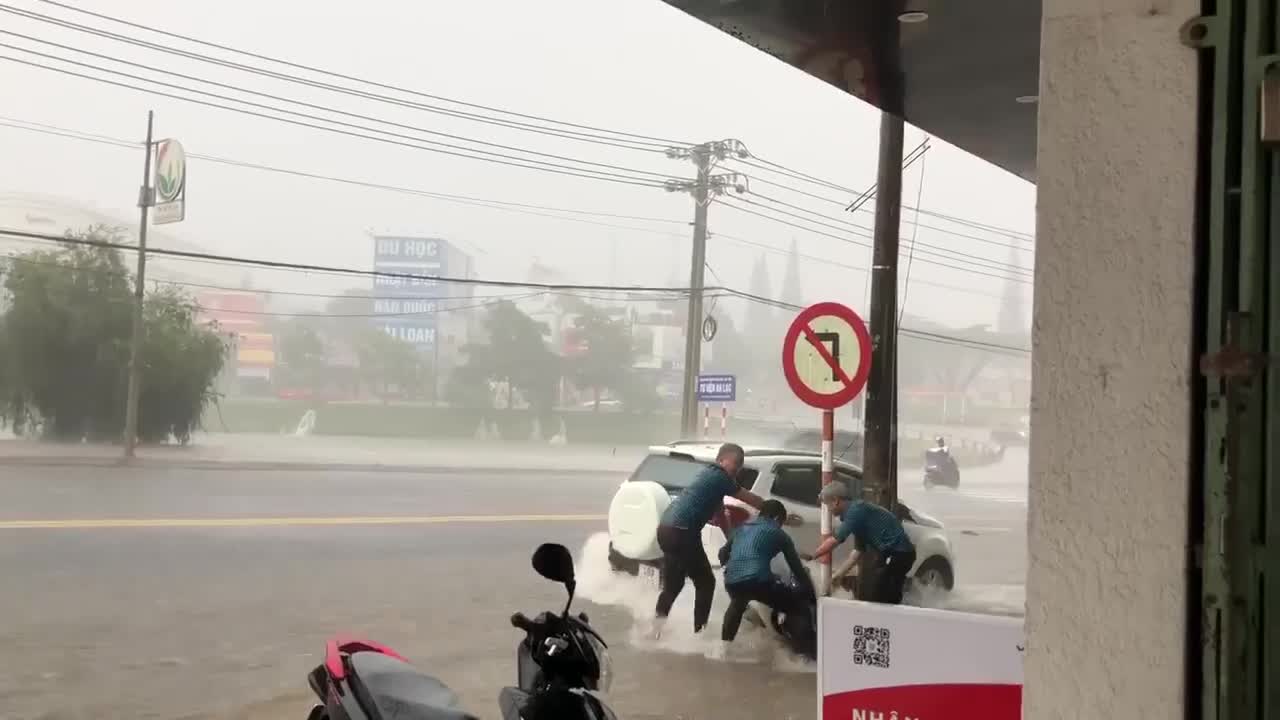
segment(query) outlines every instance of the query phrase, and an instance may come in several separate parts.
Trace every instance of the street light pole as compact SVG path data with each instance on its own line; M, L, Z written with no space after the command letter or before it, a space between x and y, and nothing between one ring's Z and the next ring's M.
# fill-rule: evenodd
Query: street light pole
M139 223L137 264L134 294L131 347L124 438L124 454L126 458L134 457L137 441L138 411L141 377L141 348L144 337L144 309L146 250L149 208L154 203L151 182L151 170L153 143L153 111L148 111L142 180L139 193L140 218Z

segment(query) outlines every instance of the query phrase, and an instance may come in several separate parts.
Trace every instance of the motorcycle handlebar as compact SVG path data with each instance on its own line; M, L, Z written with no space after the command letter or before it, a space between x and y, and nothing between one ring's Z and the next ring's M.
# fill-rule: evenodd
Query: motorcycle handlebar
M510 621L512 626L531 634L537 625L521 612L517 612L511 616Z

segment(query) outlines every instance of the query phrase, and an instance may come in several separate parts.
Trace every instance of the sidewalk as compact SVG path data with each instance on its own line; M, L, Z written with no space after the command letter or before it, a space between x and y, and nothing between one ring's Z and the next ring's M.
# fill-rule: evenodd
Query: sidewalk
M633 470L645 453L645 447L569 446L558 447L520 443L464 441L448 443L420 441L404 438L363 438L359 437L228 434L205 434L195 437L189 446L153 446L139 448L133 464L186 467L221 467L243 469L320 469L425 471L456 470L623 473ZM120 446L77 444L52 444L19 439L0 439L0 465L73 465L108 466L124 464Z

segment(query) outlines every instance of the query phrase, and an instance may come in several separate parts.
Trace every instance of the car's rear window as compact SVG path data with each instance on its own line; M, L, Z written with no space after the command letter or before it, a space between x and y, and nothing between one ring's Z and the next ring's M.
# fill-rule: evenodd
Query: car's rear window
M683 490L690 486L698 474L707 464L690 456L681 454L661 455L654 454L645 458L629 478L629 482L655 482L670 490ZM749 489L753 486L758 473L754 468L743 468L736 483L741 487Z
M669 489L684 489L690 486L699 472L706 464L689 456L676 454L677 455L650 455L643 460L630 477L629 482L655 482Z

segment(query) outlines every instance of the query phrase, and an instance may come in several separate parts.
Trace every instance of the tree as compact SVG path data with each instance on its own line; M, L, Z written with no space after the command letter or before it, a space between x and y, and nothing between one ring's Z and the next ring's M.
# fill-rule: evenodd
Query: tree
M281 325L278 331L278 340L281 360L279 368L287 385L314 388L319 384L326 364L324 343L318 332L313 326L297 318Z
M429 382L429 368L423 354L414 345L389 335L377 327L366 324L355 342L361 377L366 384L380 388L385 395L394 386L400 395L411 397L420 395L425 384Z
M755 368L753 351L742 334L738 331L731 315L726 312L718 317L718 328L715 336L711 342L711 362L708 369L712 372L732 374L744 380L751 377Z
M0 364L4 377L0 413L18 433L38 429L48 439L113 441L122 437L132 328L132 278L119 251L98 247L74 246L55 250L34 251L15 257L2 277L7 308L0 318ZM148 442L174 437L185 442L194 431L206 406L214 400L213 384L225 361L225 349L216 332L197 323L195 302L185 293L169 286L147 294L144 316L144 341L141 349L142 389L139 399L139 437ZM73 237L118 242L123 238L117 229L97 225Z
M468 344L462 348L467 357L467 363L455 373L455 379L467 378L473 383L479 378L489 381L507 384L509 406L516 390L520 391L529 404L540 411L548 411L555 405L556 389L560 370L557 356L548 348L546 338L550 331L544 323L537 322L521 311L511 301L500 301L492 306L486 313L482 323L489 340L483 344Z
M594 410L598 412L601 393L605 388L621 392L631 378L634 356L629 328L625 320L613 318L597 307L584 305L574 323L576 334L582 345L582 351L565 361L567 375L578 389L591 389Z
M143 377L139 402L139 437L146 442L160 442L171 436L185 444L198 426L205 407L216 400L214 384L225 363L226 348L217 332L198 323L198 308L192 296L177 287L167 286L150 293L144 305Z
M804 295L800 273L800 259L796 240L792 241L782 285L781 300L785 303L796 306L804 306L803 294Z

